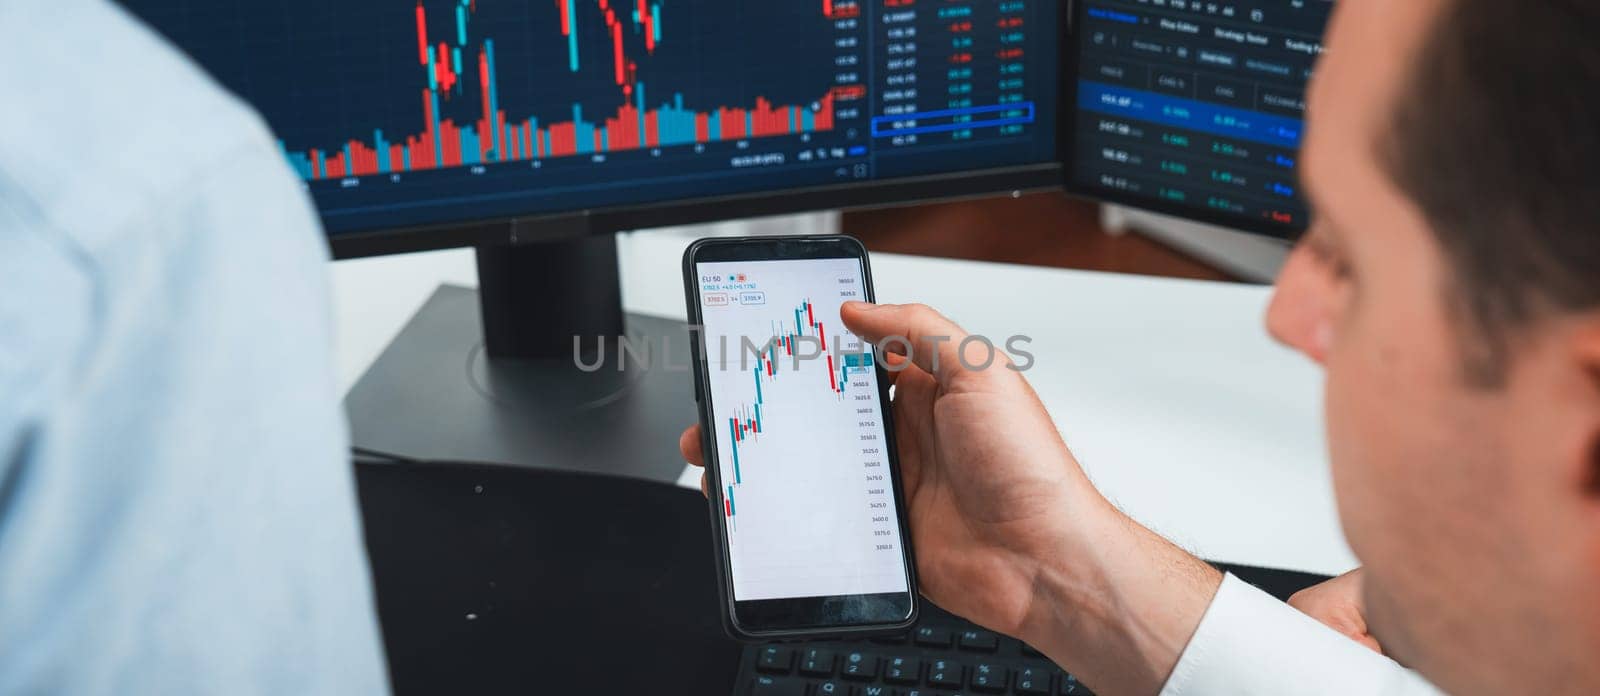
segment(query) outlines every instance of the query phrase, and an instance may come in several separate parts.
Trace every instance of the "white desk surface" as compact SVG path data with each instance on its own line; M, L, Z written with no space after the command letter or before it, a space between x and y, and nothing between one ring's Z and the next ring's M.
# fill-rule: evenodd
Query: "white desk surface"
M972 331L992 336L1029 335L1037 363L1027 375L1071 447L1101 491L1132 516L1199 555L1216 560L1335 574L1356 565L1338 527L1322 432L1320 372L1298 355L1272 344L1261 325L1269 291L1263 287L875 254L872 265L881 302L927 302ZM475 261L469 249L337 262L333 268L342 388L348 390L441 282L475 286ZM680 257L692 237L680 230L623 235L620 240L624 303L629 311L684 319Z

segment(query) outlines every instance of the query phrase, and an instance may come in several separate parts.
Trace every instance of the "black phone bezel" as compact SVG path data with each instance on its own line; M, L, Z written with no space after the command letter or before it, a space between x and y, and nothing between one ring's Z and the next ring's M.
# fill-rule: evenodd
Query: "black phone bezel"
M909 587L906 592L739 601L735 600L719 465L707 369L697 264L702 262L791 260L852 258L861 262L865 301L876 301L867 249L857 240L845 235L700 239L689 246L683 257L686 301L692 335L691 346L696 398L708 479L707 496L722 594L723 625L730 635L741 640L756 641L804 637L857 636L904 631L915 624L920 612L915 557L910 541L906 502L901 478L889 390L890 382L881 361L874 361L878 375L880 412L885 434L885 448L900 531L900 544ZM882 622L854 623L831 623L823 620L851 603L880 604L891 617Z

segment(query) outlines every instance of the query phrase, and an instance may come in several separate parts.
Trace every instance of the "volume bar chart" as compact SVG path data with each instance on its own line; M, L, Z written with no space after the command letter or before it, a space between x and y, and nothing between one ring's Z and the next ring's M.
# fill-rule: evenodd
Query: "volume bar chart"
M833 131L837 103L862 98L860 85L834 85L807 104L780 105L758 95L748 107L720 105L699 111L688 107L681 92L655 104L650 101L636 61L628 55L626 37L637 34L643 41L645 55L652 55L664 40L661 4L642 1L621 11L608 0L558 0L559 27L568 47L568 71L579 72L585 51L579 41L579 22L591 16L602 22L610 42L603 52L622 102L607 117L587 121L582 105L574 103L562 118L541 121L537 115L510 115L501 106L502 61L497 61L496 42L489 37L473 42L479 26L473 20L480 0L455 0L449 3L417 4L414 8L420 101L416 113L420 131L394 138L375 128L368 137L353 137L333 147L296 149L281 142L286 157L301 178L312 181L495 164ZM475 92L479 116L468 124L443 116L446 105L465 98L469 89ZM450 26L443 40L435 41L429 27ZM438 17L448 17L448 24L435 21Z

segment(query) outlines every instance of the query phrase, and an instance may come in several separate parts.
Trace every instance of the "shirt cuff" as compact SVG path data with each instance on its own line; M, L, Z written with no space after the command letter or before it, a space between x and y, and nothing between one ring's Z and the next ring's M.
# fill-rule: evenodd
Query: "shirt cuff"
M1278 696L1282 694L1374 694L1386 696L1429 696L1440 693L1419 676L1230 574L1226 577L1162 691L1162 696Z

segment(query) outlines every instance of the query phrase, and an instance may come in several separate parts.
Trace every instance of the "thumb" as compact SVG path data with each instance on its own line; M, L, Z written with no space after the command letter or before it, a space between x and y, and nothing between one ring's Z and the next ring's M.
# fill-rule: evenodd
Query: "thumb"
M969 339L969 334L955 323L926 305L876 305L860 302L848 302L841 307L841 319L852 332L888 352L903 354L946 389L972 387L987 383L1006 371L994 369L1008 364L1008 359L989 342L980 338Z

